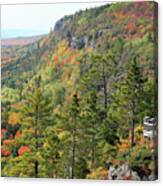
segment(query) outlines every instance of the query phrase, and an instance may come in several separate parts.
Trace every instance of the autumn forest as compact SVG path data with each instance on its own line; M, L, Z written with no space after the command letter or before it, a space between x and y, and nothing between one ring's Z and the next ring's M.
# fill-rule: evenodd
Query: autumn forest
M1 102L1 171L3 177L21 177L79 179L96 179L147 180L157 180L157 134L150 133L151 129L146 132L145 121L156 123L157 117L157 4L153 2L128 2L108 4L94 8L79 11L72 15L65 15L58 21L48 35L44 35L24 44L2 45L1 49L2 53ZM153 130L157 132L156 126Z

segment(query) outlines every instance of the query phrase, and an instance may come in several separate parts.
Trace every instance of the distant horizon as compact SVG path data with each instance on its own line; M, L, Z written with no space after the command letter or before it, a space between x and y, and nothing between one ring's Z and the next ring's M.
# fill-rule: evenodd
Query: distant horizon
M48 32L44 30L38 30L22 29L3 29L5 30L1 30L1 37L2 41L4 39L12 39L16 38L31 37L43 35L47 35L50 31L50 29Z
M69 3L61 4L34 4L18 5L20 4L14 5L2 5L1 10L1 39L6 39L22 37L27 37L41 35L47 34L49 33L51 29L53 29L57 21L66 15L71 15L81 10L98 7L109 3L107 2L98 2L94 3L88 2L90 3L71 3L71 7Z

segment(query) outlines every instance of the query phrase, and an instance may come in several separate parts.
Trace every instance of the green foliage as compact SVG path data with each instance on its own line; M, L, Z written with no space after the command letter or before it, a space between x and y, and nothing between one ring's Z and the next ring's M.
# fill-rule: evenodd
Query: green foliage
M134 147L129 153L130 153L128 157L129 157L129 165L132 170L136 170L144 167L148 167L152 160L152 153L150 149L149 149L145 146L141 147L142 148L138 147Z

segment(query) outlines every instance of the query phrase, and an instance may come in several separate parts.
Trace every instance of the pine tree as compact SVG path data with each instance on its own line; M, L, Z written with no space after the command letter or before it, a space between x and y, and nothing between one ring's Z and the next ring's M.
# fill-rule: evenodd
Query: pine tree
M83 99L83 106L82 111L83 113L82 122L84 126L85 143L87 143L87 145L86 147L88 151L90 157L91 163L91 168L95 168L97 164L97 151L98 153L97 145L99 141L99 134L101 121L100 118L100 108L98 108L97 101L97 92L93 90L91 91L90 91L86 94L85 95Z
M32 163L31 166L33 169L33 177L38 177L40 176L40 172L41 162L43 159L42 152L47 149L43 148L44 143L47 139L46 140L47 137L46 132L50 126L53 126L54 122L54 120L52 112L52 105L49 98L48 98L44 95L44 91L43 87L41 83L41 78L40 76L35 79L35 80L33 84L28 87L28 92L24 95L24 99L23 101L24 105L22 109L22 121L20 131L21 129L22 135L18 140L18 144L28 146L33 157L32 157L31 161L29 157L28 158L29 164ZM25 156L24 157L24 161L26 161L27 160ZM32 165L33 163L35 165L33 166Z
M77 138L76 140L77 136L76 137L77 133L77 119L79 112L79 100L77 96L77 94L74 94L71 108L70 109L70 116L72 119L72 143L71 147L72 151L72 157L71 164L72 168L71 175L72 180L75 176L76 162L76 146L77 144L76 145L77 140L76 142Z
M134 140L134 132L135 126L138 121L140 121L139 115L142 110L142 106L144 101L143 99L144 93L144 85L146 80L147 79L143 77L142 67L141 69L139 58L137 55L135 58L134 56L132 60L129 64L127 70L127 76L125 82L125 86L124 91L125 97L129 111L131 126L131 146L134 146L135 141Z
M81 82L84 86L84 92L91 91L93 90L94 91L98 92L97 99L98 103L103 107L101 114L101 117L103 114L103 119L107 117L107 112L109 101L109 90L111 89L113 77L115 73L115 67L116 63L113 59L113 56L111 52L109 52L105 54L97 53L93 54L88 60L89 61L87 65L91 62L90 66L86 73L85 72L84 78L82 78Z
M60 145L60 150L61 158L58 165L60 167L60 171L58 173L59 177L72 178L70 179L79 178L80 178L81 175L84 179L84 172L83 172L85 168L85 162L86 161L81 158L83 157L85 152L83 147L81 147L84 142L85 144L85 139L83 138L84 130L84 126L82 126L81 118L80 113L81 115L80 102L79 94L75 93L72 95L72 99L69 105L64 105L57 115L57 126L58 126L57 130L59 131ZM79 167L83 167L83 170L79 170Z
M86 135L85 139L89 145L88 147L90 156L91 164L91 168L96 169L101 164L102 150L100 147L101 144L112 143L111 140L117 142L117 135L112 133L112 128L109 128L107 116L108 110L110 106L110 98L113 80L115 79L113 78L116 74L116 65L117 63L111 51L105 53L96 53L92 55L89 59L91 63L88 70L85 73L85 74L81 80L81 91L83 103L83 124L85 127L85 135ZM89 66L89 61L88 64Z

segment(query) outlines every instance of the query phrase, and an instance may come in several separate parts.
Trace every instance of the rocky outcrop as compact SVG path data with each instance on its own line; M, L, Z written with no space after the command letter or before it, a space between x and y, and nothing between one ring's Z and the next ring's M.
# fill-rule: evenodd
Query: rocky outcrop
M155 180L155 176L153 175L149 169L145 169L131 170L127 164L125 163L121 164L120 166L116 167L111 164L109 164L108 169L108 179L111 180L138 180L151 181Z
M90 35L90 30L89 30L84 33L78 33L78 25L75 23L77 22L76 20L80 19L78 13L73 16L68 16L64 17L56 22L54 29L54 32L57 32L60 39L67 39L68 42L70 47L79 49L89 47L89 46L93 48L95 51L96 47L96 40L104 34L109 31L110 27L111 26L106 26L94 28L93 29L92 33ZM94 19L96 19L95 17Z

